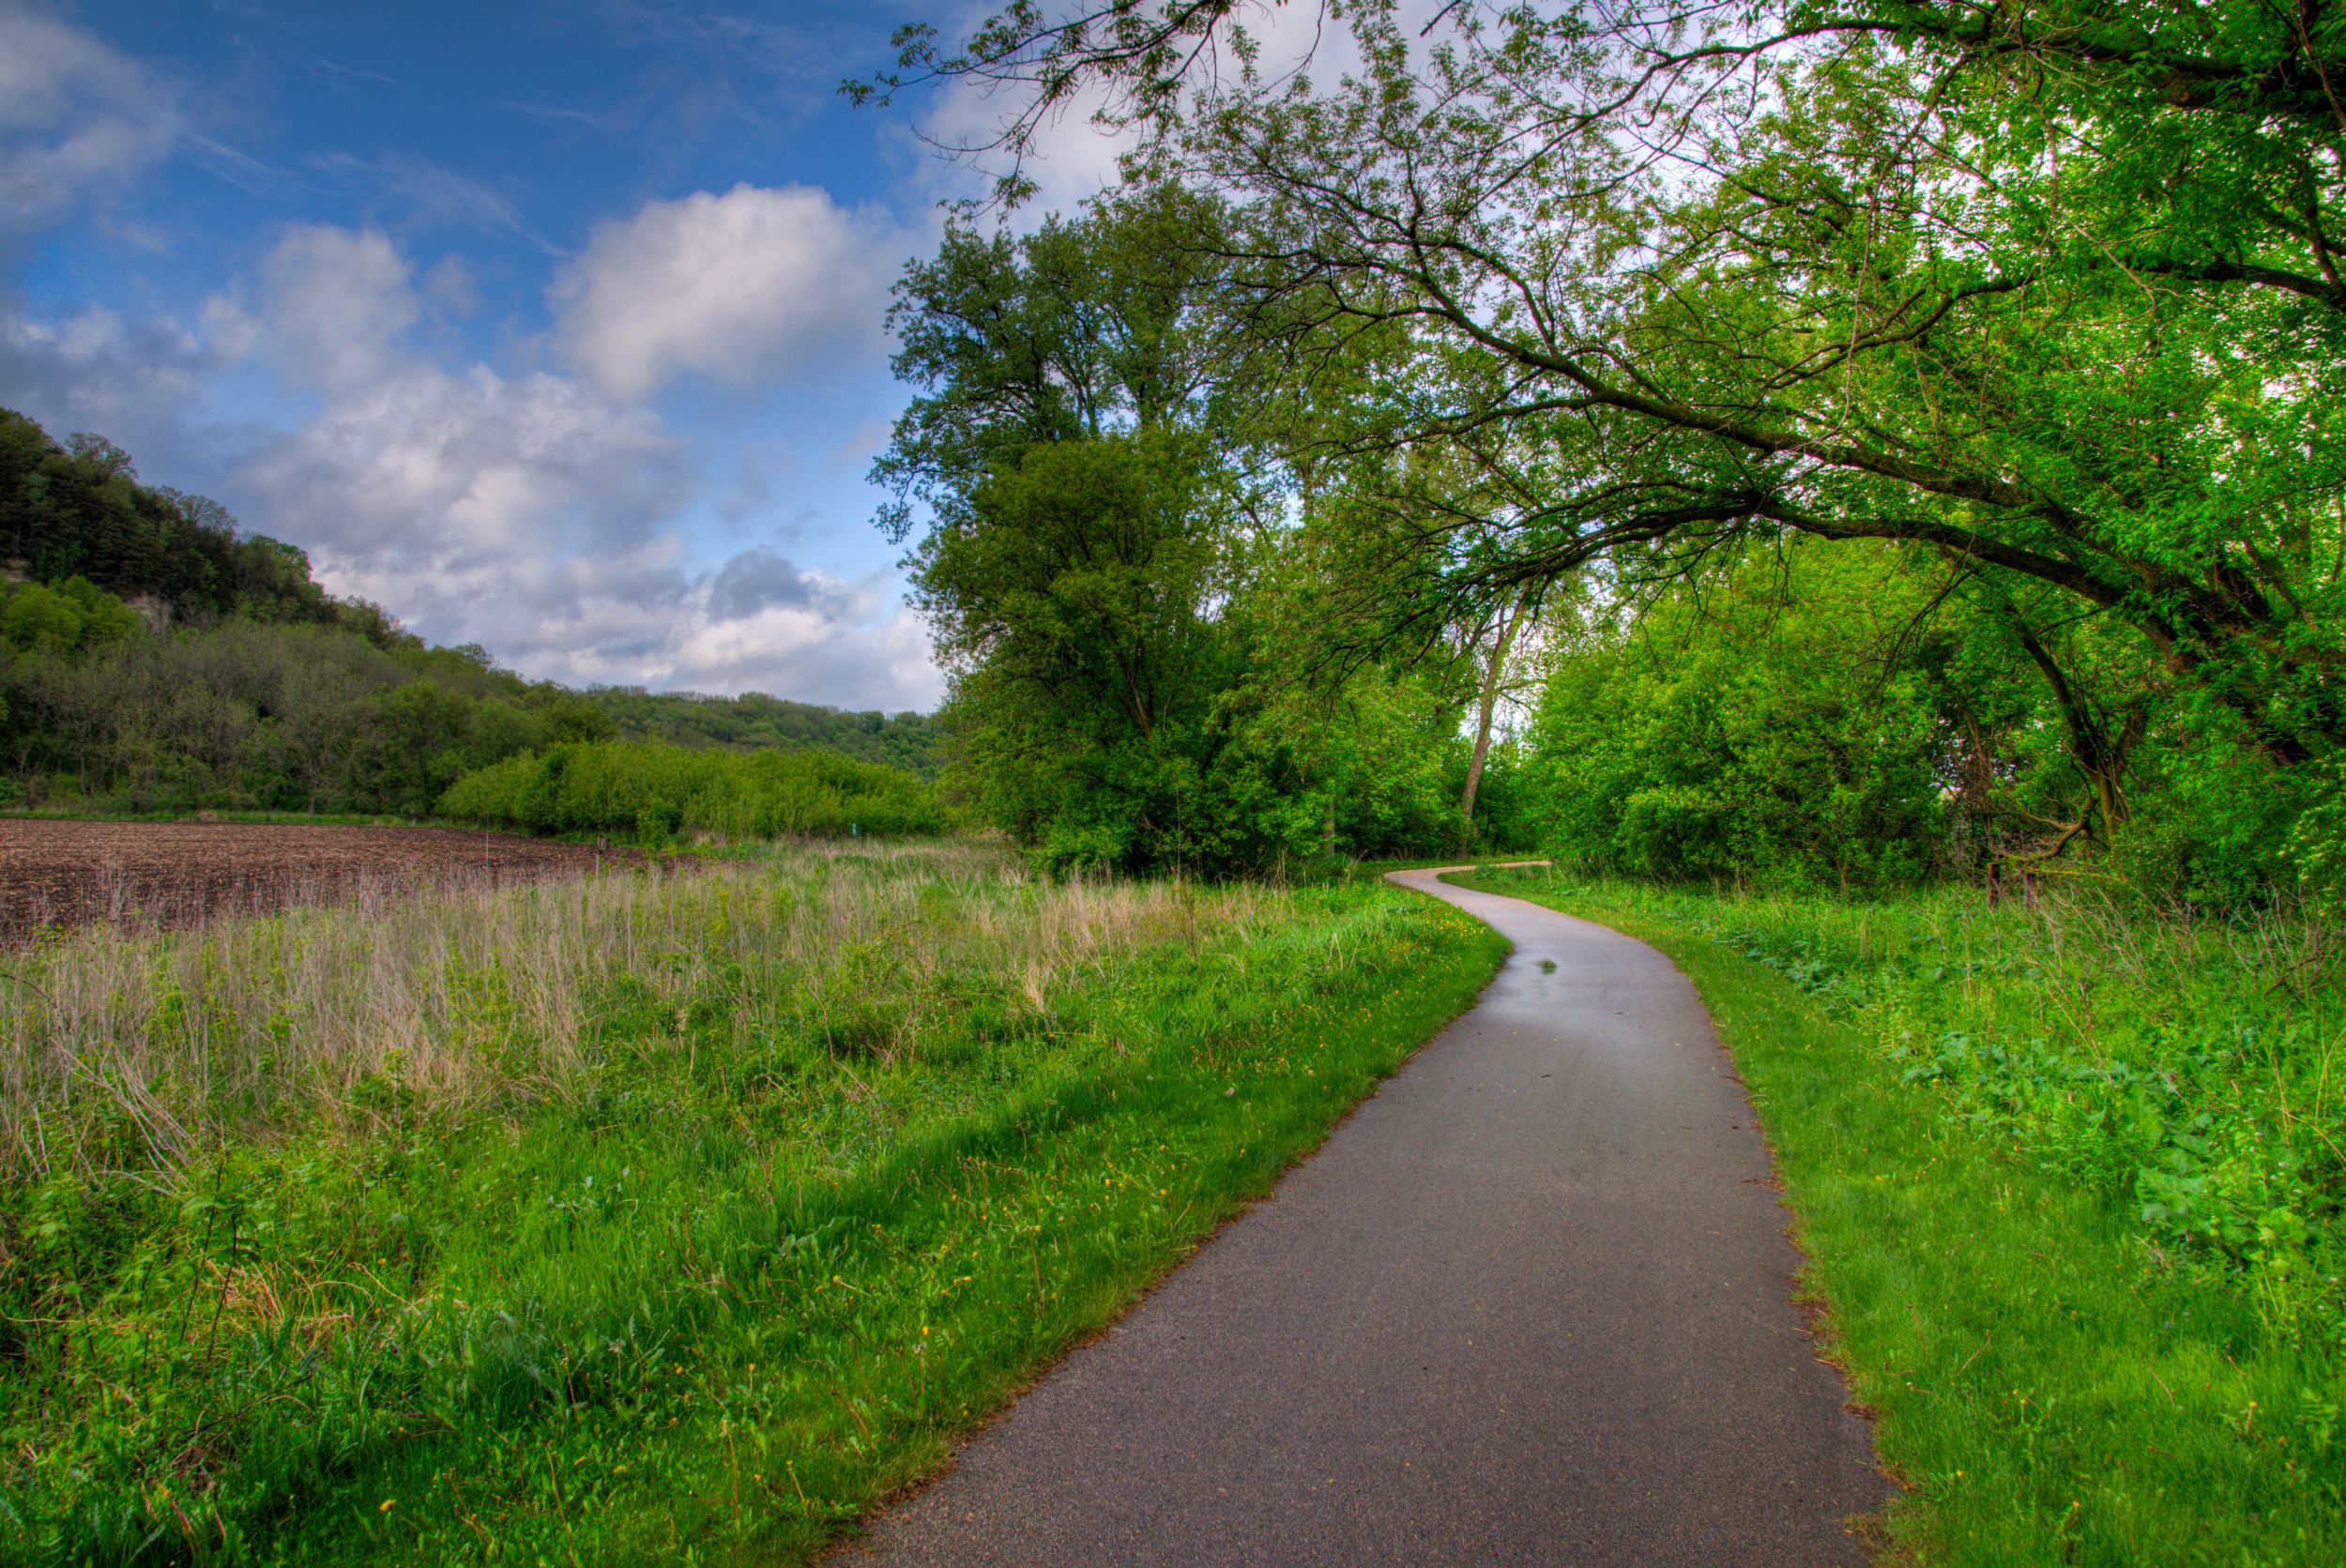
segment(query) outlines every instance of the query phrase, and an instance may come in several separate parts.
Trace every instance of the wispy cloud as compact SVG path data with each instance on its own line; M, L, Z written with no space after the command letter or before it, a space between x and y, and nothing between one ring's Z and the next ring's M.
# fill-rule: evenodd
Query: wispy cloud
M531 118L574 124L603 131L615 130L621 128L613 117L570 107L510 100L500 100L498 107Z
M409 222L443 223L502 238L519 240L552 256L561 251L526 221L512 202L489 185L417 155L398 151L369 160L340 151L312 155L310 166L330 179L371 189L404 206Z
M103 192L168 156L186 129L179 88L96 38L53 15L9 0L0 2L0 225L17 226L40 221L71 203Z
M320 58L313 62L319 69L330 75L350 80L361 81L388 85L399 85L398 79L376 71L347 66L329 59Z

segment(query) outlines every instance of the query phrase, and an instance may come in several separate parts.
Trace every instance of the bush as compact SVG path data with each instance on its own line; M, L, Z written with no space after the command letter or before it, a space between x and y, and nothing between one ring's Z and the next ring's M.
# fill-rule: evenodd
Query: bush
M441 797L440 814L461 822L548 834L598 834L661 842L682 830L738 839L859 833L887 836L940 831L951 819L932 789L908 772L829 753L695 751L658 742L565 742L464 775Z

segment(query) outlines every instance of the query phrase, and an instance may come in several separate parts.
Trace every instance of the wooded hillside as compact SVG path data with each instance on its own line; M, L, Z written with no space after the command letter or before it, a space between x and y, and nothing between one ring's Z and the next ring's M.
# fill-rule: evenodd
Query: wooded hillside
M830 752L918 773L934 772L931 722L918 714L853 713L755 694L728 698L615 689L576 692L495 667L484 649L431 647L375 605L326 593L298 548L244 531L218 502L140 482L129 456L99 436L76 435L61 448L27 418L0 410L0 804L138 812L220 809L429 815L456 779L500 760L577 740L663 740L687 747Z

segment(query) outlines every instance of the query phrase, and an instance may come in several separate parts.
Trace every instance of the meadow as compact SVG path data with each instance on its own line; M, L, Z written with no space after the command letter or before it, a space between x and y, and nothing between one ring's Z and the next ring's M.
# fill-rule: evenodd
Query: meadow
M1804 1280L1860 1401L1875 1412L1881 1457L1909 1489L1883 1522L1890 1559L1978 1567L2023 1563L2292 1565L2346 1560L2346 1291L2338 1221L2346 1178L2340 1025L2346 1015L2334 929L2299 910L2201 920L2083 893L1988 909L1975 890L1949 889L1868 901L1813 895L1742 897L1581 875L1566 870L1485 872L1472 882L1613 925L1664 949L1697 983L1755 1099L1809 1264Z
M0 1529L9 1563L799 1561L942 1459L959 1436L1074 1339L1099 1326L1288 1163L1481 987L1501 956L1497 937L1444 906L1376 885L1318 889L1040 882L989 847L809 848L497 891L425 891L129 939L92 930L12 956L0 978Z

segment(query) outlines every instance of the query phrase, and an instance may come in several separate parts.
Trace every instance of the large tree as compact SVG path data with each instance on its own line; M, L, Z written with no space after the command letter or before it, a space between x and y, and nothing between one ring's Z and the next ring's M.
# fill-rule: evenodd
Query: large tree
M911 36L907 69L1016 80L1032 90L1008 146L1089 85L1113 117L1157 131L1155 156L1229 205L1228 272L1302 369L1372 332L1404 340L1322 425L1334 461L1402 480L1437 469L1391 460L1395 449L1435 443L1520 492L1501 510L1445 507L1442 492L1397 486L1390 507L1411 613L1446 619L1604 556L1669 571L1757 532L1907 540L2126 625L2272 759L2293 764L2346 738L2338 693L2346 455L2338 412L2346 300L2337 263L2346 164L2346 8L2335 4L1819 4L1443 7L1421 27L1376 1L1341 7L1357 58L1337 84L1302 73L1199 72L1199 62L1250 55L1233 27L1270 9L1232 2L1057 14L1019 6L956 54ZM1429 551L1420 537L1470 528L1477 548Z

